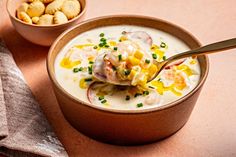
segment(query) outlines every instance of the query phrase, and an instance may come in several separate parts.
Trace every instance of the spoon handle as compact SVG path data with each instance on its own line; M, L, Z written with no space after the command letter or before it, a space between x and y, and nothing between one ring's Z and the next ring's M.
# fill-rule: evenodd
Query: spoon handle
M206 54L208 54L213 53L230 49L235 48L236 48L236 38L232 38L234 39L230 39L214 43L208 45L195 49L178 54L171 57L166 60L168 62L172 62L176 60L188 57L201 55Z

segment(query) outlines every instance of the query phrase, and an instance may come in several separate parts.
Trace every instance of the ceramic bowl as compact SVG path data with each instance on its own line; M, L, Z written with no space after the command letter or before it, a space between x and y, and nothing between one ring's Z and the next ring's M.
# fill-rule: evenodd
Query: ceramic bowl
M149 27L166 32L178 38L188 45L191 48L196 48L200 46L200 44L197 39L183 29L175 25L165 21L150 17L121 15L123 16L110 16L93 19L82 23L66 31L58 37L50 48L47 60L47 65L48 73L50 78L60 107L65 117L73 127L82 133L97 140L109 143L121 145L134 145L148 143L168 137L178 131L187 121L192 111L197 100L202 87L207 77L209 65L207 56L202 56L198 57L201 69L201 74L199 83L189 94L173 102L163 106L140 110L122 110L105 108L86 103L74 97L67 92L60 86L55 77L54 66L55 58L62 48L72 39L81 33L98 27L114 25L133 25Z
M17 32L23 37L29 41L36 44L44 46L50 46L57 37L63 32L70 27L76 24L81 21L86 10L86 0L79 0L81 5L81 11L79 15L71 20L65 23L61 24L57 24L49 26L40 26L33 24L28 24L20 20L16 17L16 11L20 4L26 1L27 0L7 0L7 10L11 21Z

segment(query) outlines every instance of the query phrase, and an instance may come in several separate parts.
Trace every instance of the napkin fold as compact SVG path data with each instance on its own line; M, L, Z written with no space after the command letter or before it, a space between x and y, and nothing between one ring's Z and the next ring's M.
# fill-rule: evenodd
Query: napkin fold
M30 89L27 85L24 79L22 74L16 65L13 58L11 54L1 39L0 40L0 154L2 154L11 157L28 157L42 156L63 157L68 156L65 150L53 131L47 120L42 112L38 103L35 99Z

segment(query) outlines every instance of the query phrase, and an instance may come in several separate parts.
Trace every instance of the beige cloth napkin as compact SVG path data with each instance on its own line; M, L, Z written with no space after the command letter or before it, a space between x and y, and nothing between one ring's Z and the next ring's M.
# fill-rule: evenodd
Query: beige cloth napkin
M41 110L38 103L34 98L31 92L24 79L22 74L16 65L11 54L4 45L2 40L0 38L0 154L12 157L25 157L44 156L61 157L68 156L65 150L62 145L59 141Z

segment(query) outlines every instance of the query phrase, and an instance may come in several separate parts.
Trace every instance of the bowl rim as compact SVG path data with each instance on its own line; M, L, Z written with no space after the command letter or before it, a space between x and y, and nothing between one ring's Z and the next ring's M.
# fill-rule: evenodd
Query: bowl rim
M64 26L68 24L70 24L82 17L85 13L87 9L87 0L84 0L84 7L83 9L81 5L81 7L82 11L74 18L70 20L69 20L65 23L59 24L47 25L43 25L29 24L22 21L15 16L12 15L9 9L10 1L14 1L12 0L7 0L6 3L6 8L8 15L16 21L22 24L33 27L40 28L48 28L57 27ZM80 2L81 4L80 0L78 0ZM16 13L16 10L15 11Z
M55 75L53 75L53 69L51 69L49 65L50 59L54 49L59 41L68 33L76 28L81 26L81 25L106 19L115 18L137 18L153 20L167 24L176 28L182 31L190 36L195 41L196 41L199 46L201 45L198 39L197 39L190 33L184 29L172 23L158 18L147 16L139 15L135 15L123 14L121 15L111 15L98 17L83 21L77 25L70 28L65 31L54 41L49 50L49 52L46 61L47 71L50 79L53 84L53 86L57 88L60 92L62 94L75 103L79 105L83 105L90 108L98 110L104 112L115 114L143 114L152 112L156 112L168 109L174 107L187 99L199 90L203 85L208 75L209 71L209 59L207 55L203 55L204 58L206 63L205 71L204 75L200 81L194 89L192 89L189 93L182 97L176 100L171 102L164 105L148 108L133 110L126 110L110 108L107 108L91 104L83 101L73 96L62 87L56 79ZM54 91L55 93L55 88Z

